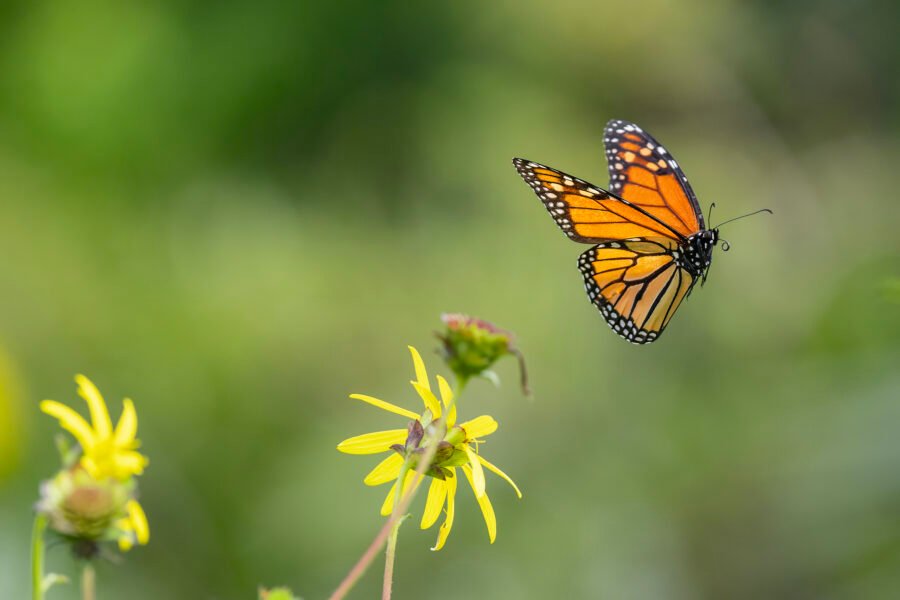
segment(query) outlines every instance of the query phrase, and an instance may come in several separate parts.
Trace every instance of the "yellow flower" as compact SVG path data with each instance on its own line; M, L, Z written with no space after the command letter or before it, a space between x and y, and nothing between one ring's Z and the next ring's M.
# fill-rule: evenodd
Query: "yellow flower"
M80 464L97 480L109 477L124 481L134 475L140 475L149 460L137 451L139 443L135 438L137 427L137 415L132 401L126 398L123 402L123 412L114 430L104 399L95 386L86 376L78 374L75 378L78 388L78 392L87 402L91 416L90 425L77 413L67 406L52 400L43 400L39 406L43 412L58 419L61 427L71 433L80 444L82 451Z
M446 505L446 517L440 528L437 542L433 550L441 550L453 525L457 482L457 468L462 470L479 504L487 526L490 542L496 539L496 516L486 492L484 468L507 480L521 499L521 493L513 481L502 471L479 454L478 446L481 440L497 430L498 424L491 416L484 415L457 425L455 404L451 387L443 377L436 376L441 399L438 400L431 388L425 366L417 350L410 346L416 377L411 383L423 402L425 409L421 415L371 396L356 394L349 396L387 411L412 419L407 428L375 432L353 437L343 441L336 447L339 451L349 454L375 454L390 452L363 480L366 485L375 486L394 481L382 506L381 515L389 515L393 510L397 481L405 461L409 460L411 467L403 483L402 493L421 484L423 478L415 475L415 462L431 443L438 443L438 450L426 474L432 478L421 523L421 529L427 529L435 523ZM443 418L444 424L436 422Z

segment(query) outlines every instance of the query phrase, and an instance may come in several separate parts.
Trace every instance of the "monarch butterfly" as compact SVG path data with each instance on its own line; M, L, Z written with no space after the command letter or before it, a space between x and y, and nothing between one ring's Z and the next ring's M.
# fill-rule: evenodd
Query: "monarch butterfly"
M604 138L610 180L609 191L547 166L517 157L512 161L518 172L533 189L563 232L572 240L595 245L579 256L579 265L588 295L612 329L627 341L638 344L650 343L659 338L682 301L689 295L698 279L705 283L711 263L713 249L720 240L718 228L706 229L703 215L693 190L672 155L649 134L636 125L622 120L611 120L605 125ZM726 252L729 244L721 239Z

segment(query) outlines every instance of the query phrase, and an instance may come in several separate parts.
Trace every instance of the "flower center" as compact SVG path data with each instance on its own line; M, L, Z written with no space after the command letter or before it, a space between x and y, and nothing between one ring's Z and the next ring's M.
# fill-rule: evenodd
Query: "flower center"
M425 474L442 480L453 476L450 467L460 466L469 462L464 448L466 433L460 426L452 426L442 439L438 439L440 425L436 420L430 423L424 428L420 420L414 420L409 423L407 439L405 445L395 444L392 449L410 462L411 468L415 469L420 459L431 444L437 444L437 450Z

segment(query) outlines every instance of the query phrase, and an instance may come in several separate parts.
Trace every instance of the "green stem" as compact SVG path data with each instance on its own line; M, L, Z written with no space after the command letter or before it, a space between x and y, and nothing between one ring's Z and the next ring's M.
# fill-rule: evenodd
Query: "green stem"
M455 392L454 390L453 398L450 404L452 407L456 402L457 397L461 395L467 384L469 380L469 376L457 376L457 384ZM447 411L449 412L449 406Z
M34 521L32 536L31 568L32 580L32 600L43 600L43 582L44 544L43 535L47 525L47 517L42 514L37 514Z
M95 600L95 572L93 564L89 560L84 562L84 566L82 572L82 600Z
M399 511L403 494L404 485L407 475L411 469L410 460L406 459L402 466L397 481L392 517L394 521L387 542L385 557L385 567L383 581L382 596L382 600L390 600L392 591L393 571L398 537L403 515Z

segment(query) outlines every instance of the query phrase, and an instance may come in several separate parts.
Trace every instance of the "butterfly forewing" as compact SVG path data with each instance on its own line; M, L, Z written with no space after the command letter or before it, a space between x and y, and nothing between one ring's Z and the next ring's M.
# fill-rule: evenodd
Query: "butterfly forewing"
M573 176L544 165L516 157L513 162L520 175L531 186L559 227L572 239L579 242L591 243L635 237L667 236L677 240L681 237L679 233L626 201L613 197L606 190Z
M667 238L651 238L636 240L625 240L598 244L582 254L579 260L579 268L583 274L588 295L612 329L626 340L639 344L652 342L659 337L674 313L695 282L694 277L678 263L675 257L677 243Z
M604 139L610 177L610 190L656 217L686 237L698 232L705 228L702 212L691 187L677 163L670 153L649 134L636 125L620 120L611 120L605 128Z

